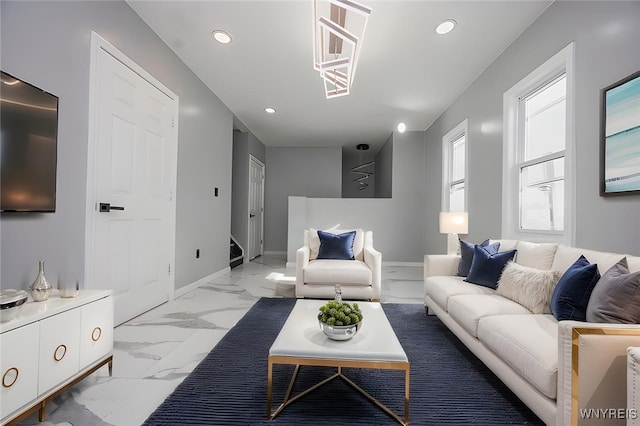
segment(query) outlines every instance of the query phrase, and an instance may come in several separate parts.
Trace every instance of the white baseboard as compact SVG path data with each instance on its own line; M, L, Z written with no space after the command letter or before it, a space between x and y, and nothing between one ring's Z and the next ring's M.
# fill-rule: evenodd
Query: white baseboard
M393 266L414 267L421 267L425 264L422 262L408 262L392 261L386 262L384 261L382 262L383 266Z
M387 262L383 261L382 264L383 266L388 267L400 266L403 267L423 267L423 262L403 262L393 261ZM286 268L295 268L296 264L296 262L286 262Z
M230 272L230 267L226 267L221 270L200 279L192 283L185 286L179 288L174 291L174 298L177 298L205 284L211 280L225 274Z
M263 255L265 256L278 257L286 258L287 252L285 251L264 251Z

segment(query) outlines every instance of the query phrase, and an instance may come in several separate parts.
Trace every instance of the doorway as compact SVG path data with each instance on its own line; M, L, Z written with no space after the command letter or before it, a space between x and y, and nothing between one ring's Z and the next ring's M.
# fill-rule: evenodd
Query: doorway
M263 235L264 213L264 189L265 165L252 155L250 155L249 178L249 219L248 228L249 232L248 257L249 261L263 254Z
M172 298L174 286L175 230L175 196L177 161L177 125L178 97L96 33L92 33L89 151L87 167L87 187L85 288L114 290L115 323L120 324Z

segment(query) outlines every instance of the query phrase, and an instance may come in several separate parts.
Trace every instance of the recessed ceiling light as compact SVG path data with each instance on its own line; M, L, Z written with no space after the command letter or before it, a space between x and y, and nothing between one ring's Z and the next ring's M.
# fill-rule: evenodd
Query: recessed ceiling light
M232 39L231 35L227 32L223 30L214 30L212 33L213 38L218 42L222 44L227 44L231 43Z
M455 20L449 19L444 21L437 26L436 31L439 34L443 35L448 33L453 30L456 25L457 24Z
M265 110L266 113L273 114L276 112L276 109L272 107L266 107Z
M399 133L404 133L406 130L406 124L402 122L401 122L397 125L397 129Z

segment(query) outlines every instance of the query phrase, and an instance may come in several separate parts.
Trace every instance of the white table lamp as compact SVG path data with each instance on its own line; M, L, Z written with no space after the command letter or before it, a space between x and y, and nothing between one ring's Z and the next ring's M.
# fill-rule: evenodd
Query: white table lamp
M447 245L447 254L460 254L460 250L458 234L468 234L468 212L440 212L439 225L440 233L448 234Z

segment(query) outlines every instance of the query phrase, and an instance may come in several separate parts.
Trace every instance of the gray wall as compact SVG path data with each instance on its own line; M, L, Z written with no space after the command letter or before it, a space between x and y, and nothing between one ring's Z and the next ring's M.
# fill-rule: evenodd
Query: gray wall
M264 250L284 253L287 249L288 196L295 196L340 198L342 190L342 151L341 147L309 148L266 147L266 159L267 167L265 182L265 213Z
M382 252L383 262L422 262L424 253L424 222L423 215L427 197L423 188L425 179L424 154L424 132L408 132L404 134L392 134L389 146L393 147L393 198L349 199L345 198L297 197L289 197L289 232L287 258L289 264L295 264L295 250L302 246L304 229L313 228L322 229L335 228L339 229L360 228L373 231L374 247Z
M245 251L245 257L247 256L248 244L249 186L249 161L251 155L265 164L266 148L251 132L242 132L238 130L234 130L233 135L233 154L232 177L232 197L231 230L232 234Z
M0 285L4 288L26 288L35 278L38 259L46 260L47 275L55 284L58 270L64 264L75 276L84 277L85 209L89 89L90 39L92 30L100 34L180 97L177 200L176 289L228 267L231 198L232 114L193 74L124 2L109 1L99 2L17 2L3 0L0 4L0 48L2 69L55 94L60 97L58 157L57 210L55 214L11 215L3 214L0 219L1 234ZM201 259L195 260L195 248L201 248ZM220 187L220 197L213 198L213 189Z
M392 198L393 168L393 138L391 135L376 155L375 159L376 163L375 186L375 198Z
M501 232L502 151L502 105L503 93L571 42L575 42L576 104L575 114L576 164L576 243L578 247L640 255L640 228L637 224L640 211L640 195L603 198L599 196L599 98L601 89L640 69L640 56L637 43L640 38L640 2L572 2L563 1L553 3L521 36L498 57L440 117L426 132L425 161L428 169L425 190L434 197L427 206L425 244L427 253L443 253L446 246L446 237L438 233L438 213L440 208L441 178L441 137L465 118L469 119L468 147L469 151L469 241L480 241L488 237L499 237Z
M248 148L249 154L253 155L258 160L265 164L265 170L266 168L266 148L264 144L256 137L250 132L248 132ZM248 158L247 161L248 164Z
M248 227L247 216L249 209L248 197L249 177L249 164L248 133L234 130L233 135L232 176L232 196L231 219L231 233L246 252L248 245Z
M424 162L425 154L424 131L408 131L402 134L394 132L391 139L392 153L392 191L393 213L385 218L389 228L393 230L394 245L397 249L393 256L386 255L386 260L416 262L423 262L424 245L420 238L425 234L424 223L424 214L426 203L434 195L424 189L424 184L427 170Z

